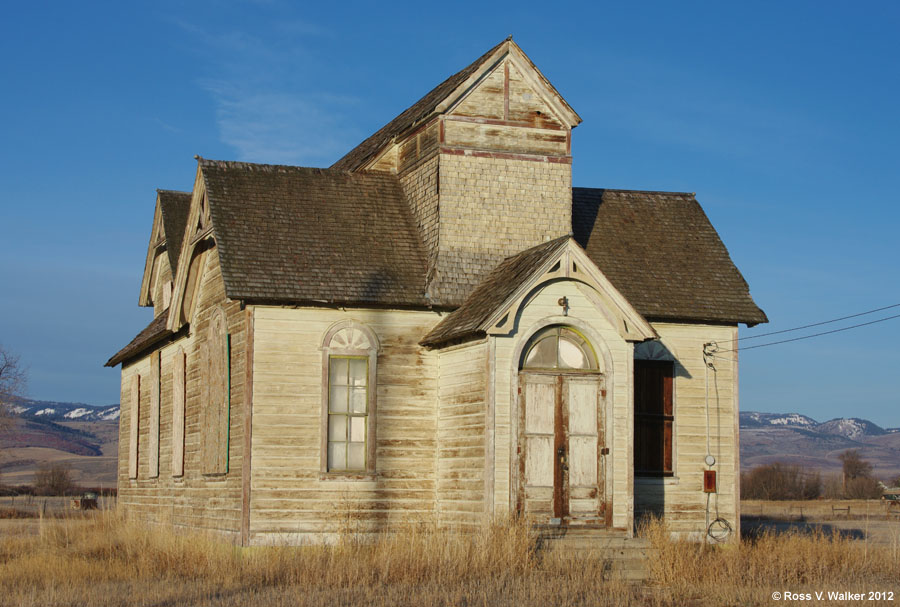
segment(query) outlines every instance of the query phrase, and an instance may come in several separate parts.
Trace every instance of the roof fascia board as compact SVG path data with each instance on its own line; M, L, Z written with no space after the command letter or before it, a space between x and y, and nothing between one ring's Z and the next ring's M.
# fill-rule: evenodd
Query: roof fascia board
M161 204L159 195L157 192L153 221L142 280L139 298L139 306L148 307L153 305L150 295L150 285L156 258L164 249L157 250L157 242L159 239L160 232L164 232L162 221Z
M435 107L434 114L444 114L457 104L460 99L472 90L498 66L500 65L508 53L510 41L506 41L506 43L497 48L495 52L483 62L481 66L477 69L464 81L441 101Z
M200 205L201 200L207 195L206 187L199 161L197 169L185 231L178 259L178 266L174 281L174 287L169 309L169 316L167 320L167 329L174 332L178 331L187 321L180 318L180 312L185 291L185 285L190 262L191 253L198 242L202 242L202 239L195 240L195 228L199 219Z
M450 113L490 75L506 61L513 63L527 83L531 86L544 102L548 104L562 121L572 128L581 123L582 119L578 115L521 49L513 41L508 41L505 45L498 49L482 66L488 66L480 68L436 106L435 113L442 114Z
M518 46L513 44L512 51L509 55L509 59L519 70L525 80L557 114L559 118L573 128L583 121L580 117L536 66Z
M659 337L654 329L612 284L583 251L577 243L570 237L566 244L537 268L507 299L501 306L479 326L479 330L483 331L489 335L499 335L508 334L512 327L514 312L520 308L533 290L539 285L553 279L568 279L582 283L590 287L586 292L594 291L594 296L588 297L610 321L625 341L642 341ZM610 317L609 310L613 311L616 318ZM553 270L558 262L560 266Z

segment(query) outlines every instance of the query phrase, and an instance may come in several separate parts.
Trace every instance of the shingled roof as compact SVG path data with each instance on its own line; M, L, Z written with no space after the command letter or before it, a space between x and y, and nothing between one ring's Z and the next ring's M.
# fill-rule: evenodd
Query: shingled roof
M120 363L138 354L147 348L157 343L161 340L173 334L174 333L166 328L166 323L168 316L168 308L160 314L146 327L139 333L123 348L109 359L104 366L109 367L114 367Z
M494 53L510 39L501 42L489 50L464 69L452 75L399 115L353 149L332 165L332 169L356 171L389 143L395 136L399 135L422 120L430 116L444 99L471 76Z
M573 188L573 232L576 240L605 275L642 315L651 320L678 320L757 324L767 322L767 317L750 296L748 285L732 261L727 250L692 193L654 192L582 188Z
M506 259L492 271L485 278L466 299L460 307L444 319L423 338L420 343L429 346L447 342L479 332L481 326L521 285L539 267L551 258L569 242L570 236L564 236L531 248Z
M192 196L191 192L186 192L157 189L162 214L163 226L166 237L166 247L173 275L178 267L178 259L185 230Z
M429 305L425 295L426 260L423 247L397 177L389 174L355 173L335 170L219 161L199 159L207 194L227 297L234 299L299 303L303 302L418 306Z

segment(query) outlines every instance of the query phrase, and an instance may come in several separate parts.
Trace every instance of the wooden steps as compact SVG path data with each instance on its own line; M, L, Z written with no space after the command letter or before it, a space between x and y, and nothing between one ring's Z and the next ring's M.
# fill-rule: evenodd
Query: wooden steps
M620 579L637 583L645 581L647 577L647 559L652 556L653 551L648 540L641 538L629 538L624 536L621 531L610 531L605 529L573 528L541 528L537 541L538 553L547 558L574 559L599 559L605 562L605 569L610 579Z

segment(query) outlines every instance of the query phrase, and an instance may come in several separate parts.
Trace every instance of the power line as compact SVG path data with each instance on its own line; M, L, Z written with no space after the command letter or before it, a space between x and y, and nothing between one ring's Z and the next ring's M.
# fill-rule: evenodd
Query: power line
M900 307L900 303L891 305L863 312L842 317L815 323L788 329L758 334L739 338L731 341L738 341L747 340L791 332L837 322L870 314L894 308Z
M756 345L744 348L740 348L740 352L752 349L776 345L785 343L798 341L849 330L861 327L875 324L887 321L893 319L900 318L900 314L895 315L876 320L818 333L805 336ZM719 350L717 353L735 352L737 349Z

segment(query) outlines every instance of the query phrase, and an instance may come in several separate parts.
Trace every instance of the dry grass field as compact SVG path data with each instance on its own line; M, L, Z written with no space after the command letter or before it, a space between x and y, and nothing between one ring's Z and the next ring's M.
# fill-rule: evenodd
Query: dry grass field
M56 519L29 519L30 527L0 526L0 604L21 606L204 605L226 606L337 605L538 605L772 605L772 592L889 591L900 602L900 539L878 544L811 530L767 533L738 544L714 546L672 541L660 522L647 523L640 532L650 540L654 553L648 561L648 581L634 585L610 577L602 552L571 559L563 554L536 552L532 527L512 521L497 521L478 532L464 535L425 522L372 543L363 543L348 529L336 546L291 548L281 547L236 548L206 536L180 534L125 519L108 510ZM825 601L816 604L854 605L846 600Z

